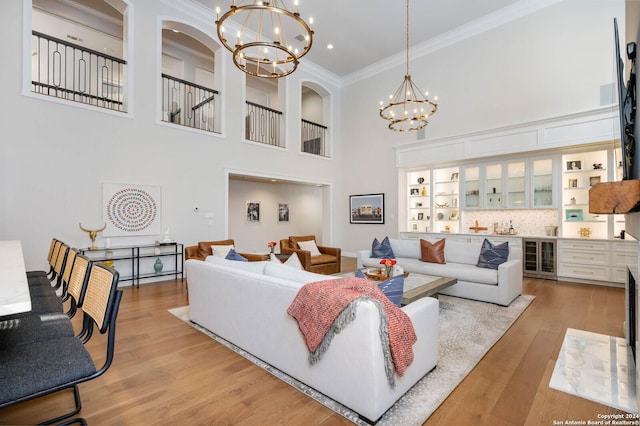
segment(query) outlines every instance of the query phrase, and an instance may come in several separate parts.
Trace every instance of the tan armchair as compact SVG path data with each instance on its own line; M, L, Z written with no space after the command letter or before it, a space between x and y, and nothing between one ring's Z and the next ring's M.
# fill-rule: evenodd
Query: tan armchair
M280 253L287 254L296 253L304 269L311 272L326 274L332 274L339 273L341 268L341 248L328 247L324 246L318 246L321 255L312 257L310 251L300 249L297 241L304 241L315 240L317 246L317 241L314 235L308 235L306 236L289 236L289 239L280 239Z
M185 260L191 259L204 260L208 256L212 255L212 245L235 245L233 239L229 239L227 240L199 242L197 245L185 247L184 252ZM270 259L267 255L251 253L238 253L249 261L260 261Z

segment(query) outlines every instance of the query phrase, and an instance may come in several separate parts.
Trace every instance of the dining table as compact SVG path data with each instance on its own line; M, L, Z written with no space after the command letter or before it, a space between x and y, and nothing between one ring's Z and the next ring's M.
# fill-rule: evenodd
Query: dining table
M25 267L21 240L0 240L0 317L8 315L30 311L32 309L30 292Z

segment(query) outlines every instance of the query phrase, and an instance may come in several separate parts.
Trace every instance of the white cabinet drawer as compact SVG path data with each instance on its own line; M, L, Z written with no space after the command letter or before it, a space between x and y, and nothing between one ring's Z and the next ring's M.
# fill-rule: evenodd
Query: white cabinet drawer
M608 252L609 248L609 243L606 241L580 240L564 240L560 239L558 242L558 246L560 250L567 249L588 250Z
M581 278L590 280L609 281L609 267L601 266L583 265L572 263L568 263L560 262L558 266L558 276L562 277Z
M611 270L611 280L612 282L621 283L625 283L626 281L626 267L621 268L619 267L612 267Z
M609 266L609 253L605 251L600 252L596 251L583 251L577 250L561 249L558 253L558 258L561 263L582 264L593 266L593 265L604 266Z

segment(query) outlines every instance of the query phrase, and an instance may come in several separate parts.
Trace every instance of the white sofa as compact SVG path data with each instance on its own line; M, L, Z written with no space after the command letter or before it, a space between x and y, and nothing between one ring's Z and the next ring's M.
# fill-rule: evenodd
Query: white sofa
M393 251L398 265L402 267L404 271L436 276L452 277L458 280L456 284L441 291L442 294L460 297L507 306L518 296L522 293L522 251L520 247L509 246L508 260L500 265L497 270L476 267L483 243L457 241L452 238L447 238L445 244L445 264L430 263L420 261L421 252L419 239L390 239L390 244ZM357 256L357 268L373 267L380 268L380 258L371 258L371 249L358 251ZM435 239L426 239L432 243L439 241Z
M310 366L308 359L309 353L295 319L287 315L287 309L304 283L325 280L332 277L311 273L273 262L238 262L208 258L204 261L186 260L191 320L354 411L370 421L375 421L413 385L437 365L439 301L432 298L423 298L402 308L412 321L418 340L413 346L414 360L402 377L395 376L395 388L390 387L386 376L379 334L379 313L373 302L365 301L358 305L355 320L334 338L321 360Z

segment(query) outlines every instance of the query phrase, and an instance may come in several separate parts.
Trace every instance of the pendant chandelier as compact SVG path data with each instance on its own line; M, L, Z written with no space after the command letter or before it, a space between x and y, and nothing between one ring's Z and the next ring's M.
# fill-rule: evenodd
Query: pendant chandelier
M311 17L308 25L300 16L298 9L298 0L294 0L294 12L288 10L282 0L260 1L249 1L241 6L242 1L233 0L232 4L227 12L220 16L220 9L216 7L216 21L218 38L225 47L233 53L233 63L241 70L250 75L267 78L279 78L290 74L295 71L299 63L299 59L310 51L314 32L311 26L314 21ZM231 27L240 28L234 36L226 33ZM234 16L239 19L230 20ZM224 28L226 22L229 28Z
M428 92L423 93L412 80L409 71L409 0L406 1L406 73L402 83L394 95L389 96L390 102L385 107L380 100L380 109L379 113L381 117L390 122L388 126L391 130L402 132L419 130L425 127L428 123L427 119L435 113L437 109L437 95L432 102L428 97Z

